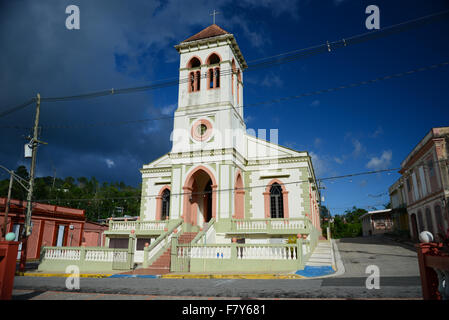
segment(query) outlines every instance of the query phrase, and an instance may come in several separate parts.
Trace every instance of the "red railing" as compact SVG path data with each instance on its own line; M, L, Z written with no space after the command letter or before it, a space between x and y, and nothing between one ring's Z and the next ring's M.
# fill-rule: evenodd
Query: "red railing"
M13 241L0 241L0 300L11 300L14 279L16 266L16 262L18 250L19 242Z
M444 248L442 243L421 243L417 245L416 243L422 288L423 298L425 300L449 300L449 253Z

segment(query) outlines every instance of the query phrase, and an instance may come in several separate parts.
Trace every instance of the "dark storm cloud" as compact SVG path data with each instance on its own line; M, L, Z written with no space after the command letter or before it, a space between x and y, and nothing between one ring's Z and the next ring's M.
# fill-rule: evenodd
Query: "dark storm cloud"
M176 1L172 2L146 1L50 1L3 1L0 10L0 107L0 111L28 100L39 92L44 97L63 96L104 90L110 88L124 88L146 84L167 77L176 77L178 70L178 55L173 46L210 23L209 14L213 8L219 9L230 4L227 0L217 1L212 5L207 1ZM141 181L138 168L169 151L171 145L169 139L173 124L171 120L130 124L61 129L51 129L44 126L59 124L78 125L158 117L177 104L177 86L141 93L66 102L43 102L41 106L42 139L50 144L38 148L38 175L52 175L55 168L59 177L70 176L95 176L99 179L111 181L121 180L136 185ZM31 105L25 109L0 119L1 164L13 169L22 163L30 164L23 157L24 136L30 134L31 130L2 128L1 125L19 125L29 127L33 126L35 106ZM72 4L80 6L80 30L68 30L65 26L66 15L65 8ZM251 40L257 27L250 28L245 20L238 13L229 22L225 21L221 25L232 29L232 24L238 27ZM251 8L259 6L255 1L239 1L240 6ZM269 2L262 1L260 7L265 8ZM276 14L284 10L278 6Z

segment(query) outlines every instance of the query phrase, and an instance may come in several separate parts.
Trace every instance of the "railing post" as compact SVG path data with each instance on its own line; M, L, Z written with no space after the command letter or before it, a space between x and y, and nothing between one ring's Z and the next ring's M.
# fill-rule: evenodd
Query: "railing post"
M134 262L133 258L134 254L134 245L135 237L136 239L135 233L130 233L129 237L128 248L127 261L129 269L133 269L134 265L133 266Z
M173 235L171 239L170 256L170 271L174 271L178 270L175 268L178 267L178 255L177 251L178 241L179 234L177 233Z
M232 244L231 242L231 250L230 257L232 262L236 262L238 260L237 251L237 243L233 242Z
M142 266L143 268L147 268L148 266L148 248L150 247L145 246L144 248L143 257L143 261Z
M80 252L79 269L82 270L84 268L86 263L85 264L86 248L85 246L81 246L80 248Z
M302 241L303 243L302 238L297 238L296 246L297 248L297 255L298 265L297 263L298 268L300 268L302 264L303 258L303 253L302 248L303 250Z

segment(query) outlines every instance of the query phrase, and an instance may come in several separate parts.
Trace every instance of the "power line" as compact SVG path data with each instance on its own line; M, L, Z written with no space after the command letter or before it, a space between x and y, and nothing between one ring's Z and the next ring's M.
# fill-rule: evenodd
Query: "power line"
M360 34L332 42L292 51L265 58L252 61L264 61L248 66L247 72L285 63L321 53L330 52L333 50L351 45L356 44L383 37L396 33L400 33L415 27L420 26L444 19L449 18L449 10L418 18L383 28L377 31ZM95 92L70 96L54 97L42 97L41 101L46 102L67 101L81 99L87 99L118 94L125 94L152 90L180 84L188 82L190 78L180 79L174 78L167 81L158 80L159 82L146 86L134 87L119 89L111 89ZM22 104L0 113L0 117L4 116L24 108L36 100L32 99ZM231 68L226 70L220 70L220 75L226 76L233 73ZM206 73L200 77L205 78L208 74Z
M33 200L37 202L62 201L66 202L75 201L95 201L118 200L136 199L147 198L155 198L159 196L159 194L153 194L153 195L121 197L96 198L66 199L49 199ZM270 184L266 184L260 185L238 188L219 189L212 191L191 192L171 193L170 196L197 195L201 195L224 192L233 192L243 190L250 190L260 188L266 188ZM395 171L399 170L401 168L390 168L392 169L387 169L355 173L339 176L335 176L318 179L316 179L317 183L319 181L339 179L357 176L373 174ZM309 182L309 178L304 180L300 180L282 183L279 183L280 186Z
M422 67L416 68L408 71L392 74L371 79L330 88L303 93L298 95L288 96L263 101L250 104L240 107L241 108L245 108L258 106L266 104L280 103L288 100L292 100L337 91L344 89L356 87L394 78L399 78L408 75L439 68L449 65L449 61ZM120 121L114 122L107 122L87 124L80 124L76 125L70 124L56 124L41 127L45 129L59 129L82 128L102 126L112 126L146 122L173 119L179 117L186 117L189 115L174 115L172 116L167 116L145 119ZM2 125L2 128L29 129L29 127L23 127L15 125ZM227 107L220 110L228 110L235 109L234 107Z

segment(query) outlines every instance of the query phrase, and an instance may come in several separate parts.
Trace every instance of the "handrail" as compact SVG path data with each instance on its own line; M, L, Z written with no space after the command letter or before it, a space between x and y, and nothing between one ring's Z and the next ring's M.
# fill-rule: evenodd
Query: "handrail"
M208 222L206 227L195 236L191 243L194 244L195 244L204 236L205 236L207 232L212 226L215 222L215 218L211 218L209 222Z
M145 264L149 261L145 261L145 257L147 254L147 259L151 259L157 252L152 255L152 251L166 238L171 234L172 234L174 230L178 228L185 221L182 219L178 219L178 222L177 222L169 229L164 233L159 236L149 247L145 247L144 250L144 264Z

